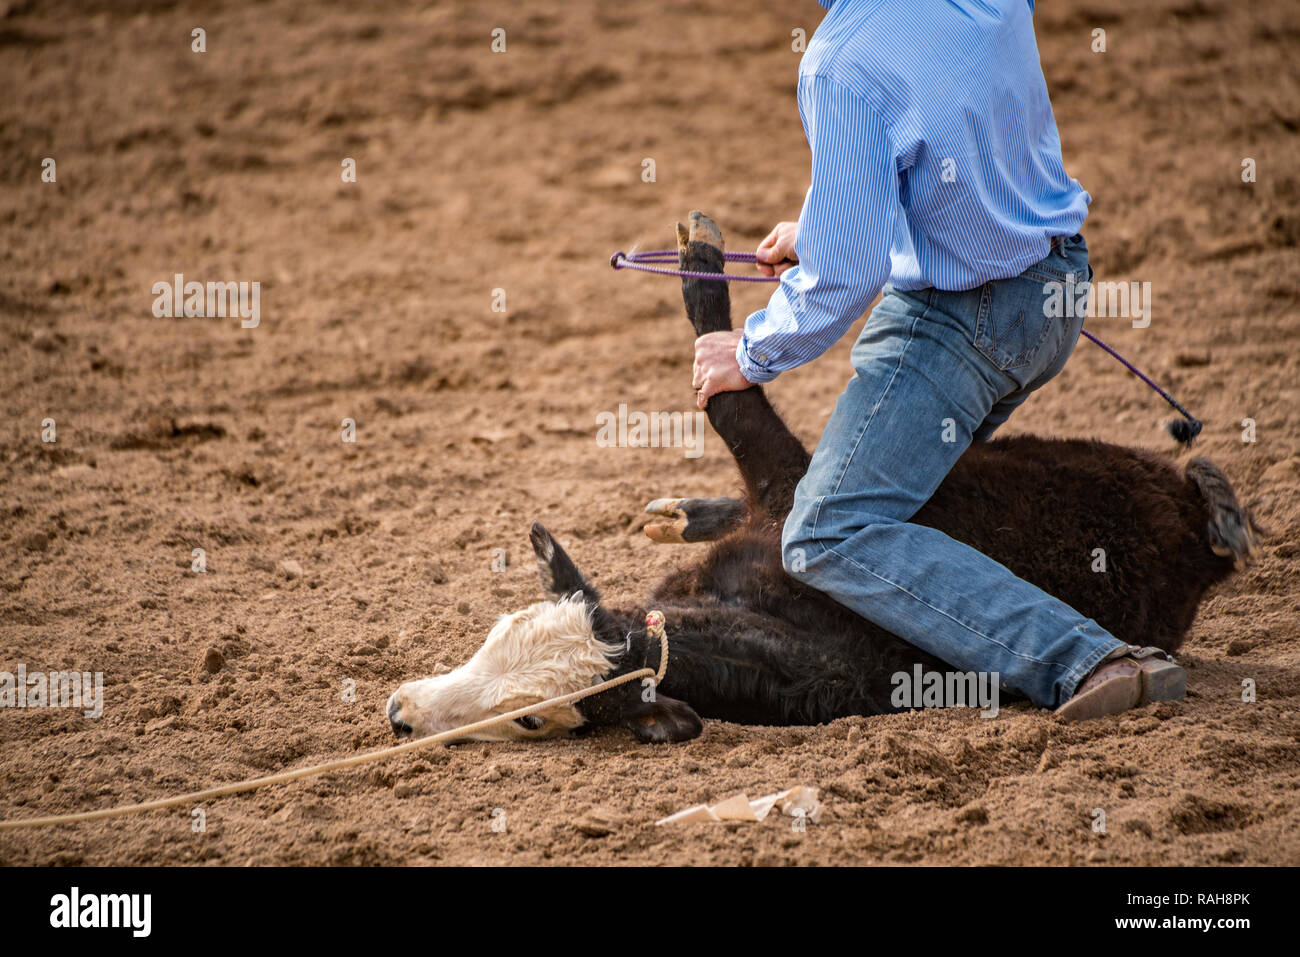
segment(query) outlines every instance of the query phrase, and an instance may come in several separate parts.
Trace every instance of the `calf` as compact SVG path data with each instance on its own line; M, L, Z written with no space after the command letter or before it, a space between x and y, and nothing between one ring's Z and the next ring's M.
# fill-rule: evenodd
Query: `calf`
M844 716L893 712L894 674L955 670L789 577L781 566L780 529L810 457L757 387L712 396L707 411L711 424L733 454L744 485L744 499L656 500L648 508L658 516L646 532L658 541L714 541L703 558L669 575L641 606L610 608L546 529L534 523L530 536L549 600L497 620L481 650L455 672L403 684L388 700L387 716L398 736L428 735L590 686L605 678L659 663L660 646L647 635L643 618L650 607L664 611L670 643L667 675L653 695L633 683L473 735L486 741L547 738L584 726L625 725L642 741L681 741L701 733L700 716L750 724L816 724ZM979 550L1091 618L1124 642L1177 650L1207 589L1226 578L1255 551L1256 529L1223 473L1205 458L1194 458L1181 470L1162 456L1095 441L1016 437L972 445L913 521L931 526ZM697 336L732 327L726 283L689 278L682 281L686 311ZM722 237L709 219L696 211L689 229L677 227L681 268L698 272L723 272ZM1108 571L1090 571L1092 548L1106 550Z

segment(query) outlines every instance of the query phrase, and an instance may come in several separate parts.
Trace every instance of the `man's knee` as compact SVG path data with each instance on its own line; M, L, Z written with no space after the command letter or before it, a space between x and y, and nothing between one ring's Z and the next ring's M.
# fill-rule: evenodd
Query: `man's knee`
M854 549L863 552L862 559L871 551L878 535L899 524L901 520L881 514L864 506L851 516L840 514L843 510L821 508L819 502L803 505L797 501L784 525L781 546L782 565L786 573L798 580L816 585L816 567L824 565L820 560L829 551L850 540L855 543Z
M827 551L842 543L854 534L855 529L844 528L842 523L826 521L821 509L821 499L802 499L796 496L796 501L783 526L781 548L782 564L786 573L795 579L814 584L814 572L810 570Z
M783 542L782 553L782 564L786 573L797 580L805 580L807 576L808 558L807 547L803 545L787 545Z
M809 560L809 550L813 540L813 530L804 510L797 505L786 518L783 530L781 548L782 563L786 574L800 580L805 575Z

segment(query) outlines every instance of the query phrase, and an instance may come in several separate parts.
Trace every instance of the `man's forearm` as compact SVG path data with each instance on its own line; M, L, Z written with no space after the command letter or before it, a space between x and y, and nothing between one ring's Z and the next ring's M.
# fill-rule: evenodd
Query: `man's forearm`
M745 378L756 384L768 382L783 372L811 361L826 352L864 312L883 286L883 277L867 274L862 284L838 285L815 282L807 270L794 267L783 274L781 284L765 308L748 316L735 357Z

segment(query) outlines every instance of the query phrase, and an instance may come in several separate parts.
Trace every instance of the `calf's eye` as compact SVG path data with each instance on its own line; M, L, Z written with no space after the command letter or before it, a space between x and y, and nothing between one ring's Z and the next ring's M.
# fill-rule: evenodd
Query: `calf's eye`
M536 715L527 715L522 717L515 719L515 723L521 727L528 730L537 730L541 728L546 720Z

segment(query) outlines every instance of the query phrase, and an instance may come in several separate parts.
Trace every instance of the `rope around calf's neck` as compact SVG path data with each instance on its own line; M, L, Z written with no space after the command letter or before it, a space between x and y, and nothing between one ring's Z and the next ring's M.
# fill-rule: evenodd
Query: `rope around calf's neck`
M668 660L668 643L663 612L655 610L646 614L647 633L660 642L660 662L657 670L646 667L606 680L586 688L430 736L329 762L162 799L79 813L0 821L0 831L84 822L196 803L386 759L460 737L550 708L575 702L637 679L649 679L656 688L665 677Z

